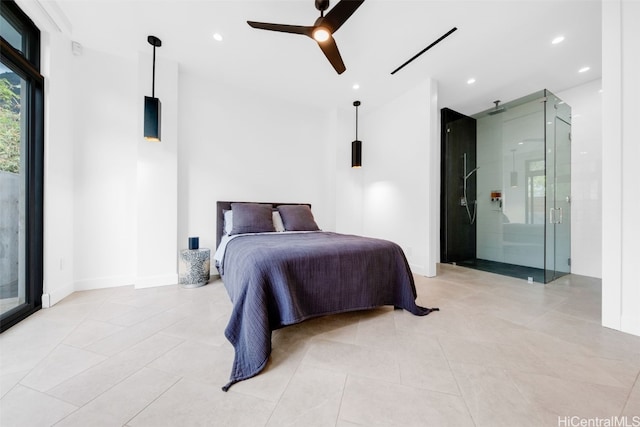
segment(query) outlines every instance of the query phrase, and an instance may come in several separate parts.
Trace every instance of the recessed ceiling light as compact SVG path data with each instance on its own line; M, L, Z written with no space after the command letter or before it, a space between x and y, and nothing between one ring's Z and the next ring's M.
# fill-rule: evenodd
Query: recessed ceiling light
M467 80L467 84L470 85L475 83L476 81L476 79L474 78L470 78Z
M361 87L360 86L358 83L354 83L356 84L353 84L352 88L355 90L357 90Z
M557 36L552 40L552 44L558 44L562 42L566 38L563 36Z
M517 144L519 145L523 145L524 143L524 141L521 141Z
M577 71L580 73L583 73L589 71L590 69L590 67L586 66L581 68Z
M223 36L219 33L215 33L214 32L213 37L216 41L221 41L223 40Z

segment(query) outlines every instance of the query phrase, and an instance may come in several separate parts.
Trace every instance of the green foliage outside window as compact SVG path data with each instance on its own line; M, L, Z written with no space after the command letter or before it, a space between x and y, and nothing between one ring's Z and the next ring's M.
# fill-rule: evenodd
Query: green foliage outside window
M19 173L20 165L20 97L17 92L20 88L10 83L6 78L0 78L0 170L13 173Z

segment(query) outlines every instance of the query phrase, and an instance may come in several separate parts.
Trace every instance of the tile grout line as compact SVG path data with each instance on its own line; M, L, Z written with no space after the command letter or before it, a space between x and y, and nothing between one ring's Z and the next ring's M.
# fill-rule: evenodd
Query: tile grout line
M467 413L474 424L477 427L478 425L472 412L471 411L458 380L451 366L451 363L447 354L445 350L440 341L440 337L436 337L436 340L447 363L448 368L451 373L454 380L459 393L459 397L461 398L464 403L466 410L467 408Z
M280 403L284 394L285 394L291 383L293 379L298 371L303 360L306 355L308 350L308 345L304 353L292 374L289 378L286 385L283 390L275 404L273 409L270 414L265 423L265 427L268 425Z
M636 386L640 387L640 369L633 384L631 387L628 394L620 413L620 417L622 417L626 409L629 404L631 397Z
M141 370L147 368L146 365L139 367L141 368L124 377L119 381L115 383L110 387L101 392L85 403L80 406L78 406L74 403L69 402L63 399L49 394L45 392L46 395L57 399L70 404L77 407L77 409L55 423L54 425L59 423L73 414L77 412L102 396L120 384L130 378ZM70 379L74 377L68 378Z
M184 380L184 377L181 376L172 384L165 390L157 396L137 412L129 419L125 422L124 421L123 426L128 426L131 421L132 421L138 416L145 410L159 399L176 386L179 382Z
M343 401L346 389L347 382L349 378L349 374L345 374L345 377L343 383L342 392L340 398L340 403L338 406L338 408L335 421L334 426L337 425L341 418L340 419L340 414L342 410Z

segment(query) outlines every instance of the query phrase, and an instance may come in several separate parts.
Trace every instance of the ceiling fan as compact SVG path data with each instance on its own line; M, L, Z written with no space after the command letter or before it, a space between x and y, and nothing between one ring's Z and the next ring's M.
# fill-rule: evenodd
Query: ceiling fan
M305 26L265 23L252 21L246 21L250 26L254 28L303 35L307 36L315 40L327 58L338 74L343 73L346 69L333 36L332 36L346 21L365 0L340 0L324 17L324 12L329 8L329 0L315 0L315 6L320 12L320 17L317 18L313 26Z

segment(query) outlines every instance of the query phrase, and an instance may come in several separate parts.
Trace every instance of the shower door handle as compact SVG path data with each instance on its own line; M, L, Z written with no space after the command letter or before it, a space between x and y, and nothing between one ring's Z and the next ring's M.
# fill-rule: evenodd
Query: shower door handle
M550 208L549 213L549 223L552 224L561 224L563 221L563 213L562 208ZM556 215L557 212L560 215Z

